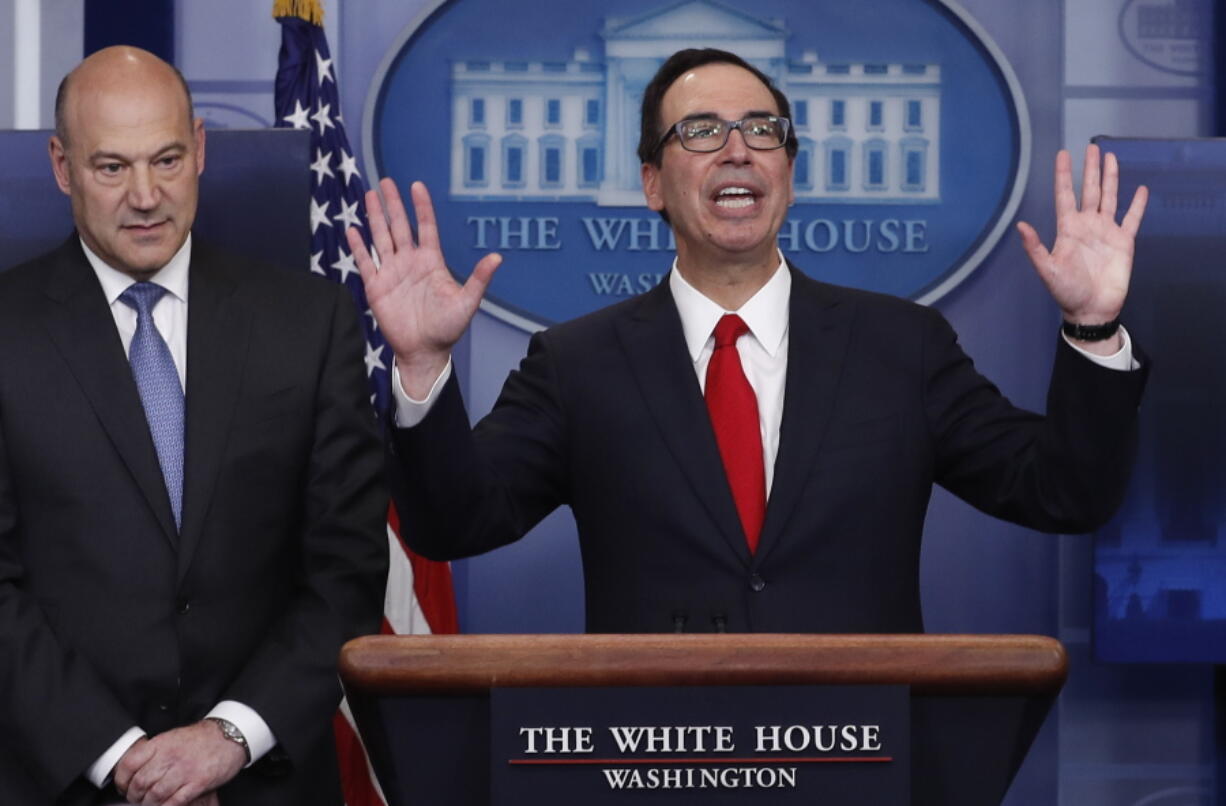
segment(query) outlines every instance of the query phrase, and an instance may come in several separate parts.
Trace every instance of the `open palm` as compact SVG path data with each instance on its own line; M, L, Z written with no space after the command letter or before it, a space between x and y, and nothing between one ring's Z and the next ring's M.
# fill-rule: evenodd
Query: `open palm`
M1069 323L1093 325L1111 322L1117 318L1126 298L1130 279L1136 237L1148 198L1147 188L1138 188L1123 219L1116 223L1119 176L1118 162L1112 153L1101 159L1098 145L1089 145L1086 150L1080 207L1074 194L1070 156L1064 149L1057 154L1055 169L1055 206L1057 222L1057 236L1049 253L1032 226L1024 222L1017 223L1024 249Z
M493 252L479 260L465 284L458 284L448 269L440 246L436 219L428 191L422 182L414 182L409 190L419 233L415 243L404 204L394 181L384 178L379 185L386 203L386 212L375 190L366 194L367 214L379 265L366 249L358 232L351 227L346 236L364 282L367 300L384 336L394 351L407 392L414 394L412 378L429 376L431 382L443 370L452 348L472 320L501 257Z

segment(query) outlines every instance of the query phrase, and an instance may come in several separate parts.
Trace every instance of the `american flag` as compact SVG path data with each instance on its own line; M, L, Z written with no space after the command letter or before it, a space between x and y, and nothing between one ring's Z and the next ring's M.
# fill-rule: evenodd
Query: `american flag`
M362 233L368 249L372 249L363 198L367 188L348 141L341 118L336 72L321 25L322 12L316 2L278 0L273 11L283 31L275 89L276 125L311 131L310 271L341 283L348 289L361 316L366 345L365 362L375 410L381 419L391 415L390 377L392 357L367 304L361 279L345 240L345 229L356 226ZM384 610L383 633L405 634L457 632L455 604L449 565L432 562L413 554L400 538L398 519L394 510L389 510L388 527L390 566ZM343 789L347 806L385 806L386 800L373 774L347 704L343 702L334 722Z

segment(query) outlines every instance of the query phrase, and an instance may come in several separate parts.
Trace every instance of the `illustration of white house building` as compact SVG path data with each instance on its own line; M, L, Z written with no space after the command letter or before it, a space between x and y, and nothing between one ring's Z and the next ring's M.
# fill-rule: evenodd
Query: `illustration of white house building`
M471 59L452 64L452 135L450 196L455 200L595 202L603 206L639 206L643 203L636 152L642 91L661 63L676 50L688 47L717 47L737 53L773 79L792 104L792 118L800 148L794 166L797 203L877 203L934 202L940 200L940 133L941 67L935 63L822 63L815 49L805 49L800 59L788 59L784 46L791 35L783 21L759 19L715 0L685 0L629 19L607 18L600 33L605 49L603 63L582 47L568 60L498 61Z

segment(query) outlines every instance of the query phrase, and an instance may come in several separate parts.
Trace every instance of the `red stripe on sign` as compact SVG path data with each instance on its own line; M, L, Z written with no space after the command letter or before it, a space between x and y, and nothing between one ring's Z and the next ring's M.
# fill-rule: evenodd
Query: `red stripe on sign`
M678 758L656 759L639 758L631 759L511 759L507 762L511 765L609 765L674 764L698 764L717 765L754 763L767 764L810 763L874 763L893 762L893 757L801 757L785 758Z

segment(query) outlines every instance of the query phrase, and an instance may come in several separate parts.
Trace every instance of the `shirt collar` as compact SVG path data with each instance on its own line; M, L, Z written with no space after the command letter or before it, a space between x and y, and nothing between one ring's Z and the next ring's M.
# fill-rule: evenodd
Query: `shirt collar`
M151 281L161 286L181 301L186 302L188 294L188 267L190 262L191 244L190 232L182 246L165 266L152 276ZM132 277L108 265L81 240L81 245L87 259L97 276L105 294L108 304L113 305L125 290L136 282Z
M779 252L780 264L770 280L736 311L727 311L697 290L683 278L677 269L675 258L669 278L670 289L680 316L685 339L692 361L696 362L720 318L726 313L736 313L743 319L753 335L770 356L775 356L787 331L791 277L782 254Z

